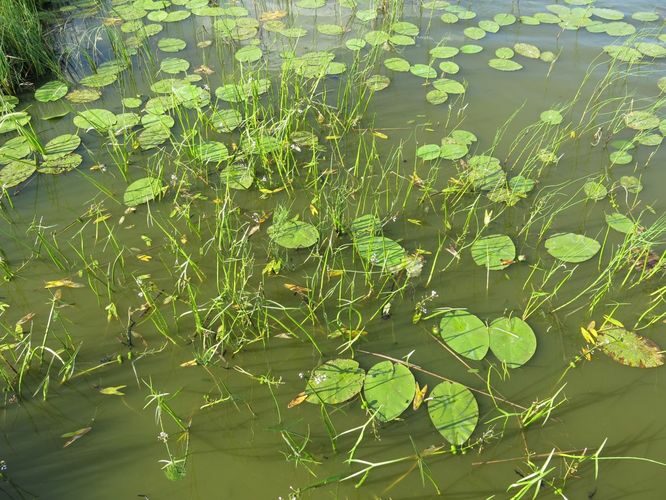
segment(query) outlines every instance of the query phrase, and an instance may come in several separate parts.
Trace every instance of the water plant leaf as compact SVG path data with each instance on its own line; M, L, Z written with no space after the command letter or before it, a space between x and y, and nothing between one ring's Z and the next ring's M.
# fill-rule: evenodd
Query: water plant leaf
M55 158L69 154L76 150L81 143L81 139L78 135L70 134L63 134L48 141L44 147L45 154L50 158Z
M388 33L384 31L378 30L376 31L371 31L365 34L364 38L367 43L373 46L382 45L388 41L390 37Z
M316 244L320 237L319 232L316 227L311 224L305 222L292 219L274 224L268 228L268 234L270 239L277 244L285 248L292 249L307 248Z
M0 148L0 165L8 163L15 160L20 160L29 155L32 151L32 149L26 138L22 136L17 136L6 141Z
M73 153L64 155L60 155L52 158L48 156L45 160L37 169L38 172L45 174L53 174L55 175L68 172L81 165L83 159L80 155Z
M326 362L314 370L307 381L305 391L307 397L306 401L313 403L338 404L346 401L354 397L361 391L365 377L365 372L354 359L335 359Z
M468 167L467 174L472 185L476 189L490 191L503 184L506 178L506 174L503 170L498 159L494 157L483 155L477 155L471 157L468 161Z
M605 214L605 220L609 227L621 233L628 234L634 232L636 228L636 224L630 219L626 216L617 212L612 214Z
M441 147L436 144L426 144L419 147L416 152L416 156L424 160L434 160L440 157L441 151Z
M547 239L545 243L546 249L551 256L568 263L577 263L587 261L596 255L602 246L596 240L582 235L571 233L559 233Z
M479 45L475 44L466 44L460 47L460 52L464 54L476 54L482 51L483 47Z
M533 59L539 59L541 55L540 49L534 45L526 43L520 43L514 44L514 49L516 53L525 57Z
M537 343L536 337L532 329L525 321L518 317L500 317L491 322L489 329L489 343L490 349L499 360L510 368L516 368L522 366L530 360L536 351Z
M318 24L316 28L318 32L324 35L333 36L339 36L345 33L345 28L342 26L334 24Z
M463 94L466 90L463 84L455 80L444 78L433 81L433 87L438 90L445 92L448 94Z
M241 48L236 52L234 56L236 60L242 63L250 63L258 61L262 58L263 54L261 48L255 45L248 45Z
M610 327L599 332L598 342L601 347L602 351L612 359L621 364L632 367L643 368L652 368L664 365L664 354L658 345L650 339L644 337L620 327Z
M119 385L121 386L116 386L106 387L102 388L99 390L100 394L122 396L126 394L121 391L121 390L127 387L126 385Z
M390 79L383 75L371 75L365 82L366 86L373 91L380 91L386 88L390 85Z
M587 198L595 201L599 201L603 199L607 196L608 192L607 188L603 184L599 182L593 181L587 181L583 186L583 190Z
M463 30L464 35L469 38L473 40L479 40L485 37L487 32L480 27L468 27Z
M509 59L494 58L494 59L489 60L488 65L492 68L501 71L506 71L508 72L517 71L523 68L521 64Z
M620 185L628 192L636 194L640 192L643 188L642 184L638 178L634 176L622 176L620 179Z
M512 264L516 256L516 251L514 243L509 236L497 234L479 238L471 245L471 254L473 259L477 265L486 267L491 270L502 270Z
M430 103L436 105L444 103L448 100L448 94L444 91L435 89L430 91L426 95L426 100ZM426 158L419 155L418 149L416 154L424 159L433 159L437 157L431 158ZM439 152L439 147L437 147L437 148ZM431 145L425 145L428 146L433 146Z
M464 157L469 152L468 146L464 143L459 142L455 139L451 137L447 137L442 140L440 151L440 157L444 159L451 160L457 160Z
M405 264L406 252L403 247L393 240L382 236L365 235L354 239L354 247L361 258L365 261L371 264L379 267L384 271L395 272L403 268Z
M467 358L474 360L480 360L485 357L489 348L489 333L487 325L480 319L476 316L464 310L452 310L445 313L440 320L439 333L443 341L457 353Z
M501 47L497 49L496 48L495 55L496 57L502 59L509 59L513 58L515 54L513 49L512 49L508 47Z
M563 121L563 117L559 110L550 109L550 110L543 111L540 115L540 120L544 123L550 125L558 125Z
M67 94L68 90L68 86L64 82L58 81L51 81L38 88L35 92L34 96L37 101L44 102L53 102L59 100Z
M229 188L239 190L246 190L250 188L254 181L254 169L247 165L240 163L235 163L227 167L221 172L220 177L221 181L226 184Z
M0 134L2 134L14 131L25 125L30 121L32 117L27 112L23 111L16 111L18 112L13 112L0 116Z
M453 445L459 446L465 443L473 433L477 425L479 416L478 405L471 391L461 384L454 382L445 381L434 387L428 398L428 412L431 420L435 427L445 439Z
M408 60L406 60L398 57L389 58L383 61L386 68L393 71L402 72L408 72L411 66Z
M185 41L179 38L163 38L158 41L157 46L161 51L171 53L180 51L186 48L187 44Z
M649 130L658 127L660 123L660 118L653 113L648 111L633 111L624 116L624 120L627 127L636 130Z
M162 60L160 64L160 70L165 73L170 74L176 74L187 71L191 65L187 60L180 58L169 57Z
M451 58L457 55L461 51L458 48L449 46L439 46L434 48L429 51L430 56L434 58L443 58L441 59Z
M374 214L366 214L356 218L351 222L349 230L354 238L360 237L366 235L374 235L380 231L382 226L381 220Z
M73 122L77 127L88 130L89 129L94 129L100 132L104 132L113 127L117 121L116 115L110 111L103 109L90 109L81 112L73 118Z
M382 361L371 367L366 374L363 386L363 394L370 411L376 411L376 418L384 423L396 419L407 409L414 398L416 387L416 382L414 376L406 366L388 361Z
M0 170L0 188L7 189L18 185L28 179L36 170L36 165L34 161L30 160L15 160L10 162L1 169Z
M437 77L437 73L435 69L428 65L422 64L413 64L409 70L412 74L421 78L432 79Z
M144 177L132 182L127 188L124 194L123 200L126 206L133 207L146 203L153 200L161 194L163 186L160 179L153 177Z

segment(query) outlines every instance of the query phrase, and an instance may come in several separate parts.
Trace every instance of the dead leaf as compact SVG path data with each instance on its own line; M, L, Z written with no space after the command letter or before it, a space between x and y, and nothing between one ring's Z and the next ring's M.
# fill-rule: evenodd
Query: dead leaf
M292 408L299 405L304 402L307 398L307 394L305 392L301 392L293 399L288 403L287 408Z
M418 410L425 398L428 388L427 384L421 388L418 382L416 382L416 388L415 395L413 401L413 410Z
M68 279L63 279L59 280L54 280L45 282L45 289L65 287L70 288L81 288L85 285L78 283L76 283Z
M92 427L85 427L72 432L61 435L62 439L63 438L69 439L63 444L63 449L69 446L92 430Z
M106 395L112 395L121 396L125 395L121 390L128 386L125 385L119 385L121 386L116 386L103 388L99 390L100 393Z

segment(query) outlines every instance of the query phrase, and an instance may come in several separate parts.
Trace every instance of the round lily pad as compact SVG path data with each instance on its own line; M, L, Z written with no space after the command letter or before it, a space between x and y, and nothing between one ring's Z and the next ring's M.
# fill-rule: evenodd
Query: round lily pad
M457 55L461 51L458 48L449 46L439 46L430 50L430 56L434 58L451 58Z
M607 196L608 192L606 187L602 183L594 181L587 181L583 186L583 190L587 198L595 201L599 201L603 199Z
M220 177L223 183L225 183L229 188L239 190L246 190L250 188L254 181L254 170L249 166L240 163L236 163L228 166L221 172Z
M664 355L662 349L654 342L646 337L640 336L635 333L619 327L614 327L602 330L598 338L598 342L602 347L602 351L618 363L631 367L646 368L652 368L664 365Z
M617 212L612 214L605 214L605 220L609 227L619 232L624 234L628 234L634 232L637 226L633 221L626 216Z
M411 66L408 60L406 60L398 57L389 58L383 61L386 68L393 71L402 72L408 72Z
M421 78L432 79L437 77L437 73L435 69L428 65L422 64L413 64L409 70L412 74Z
M334 359L323 364L313 371L306 385L305 392L307 396L306 402L314 403L337 404L347 401L357 395L362 389L365 377L364 371L355 360L349 359Z
M633 111L624 116L626 127L636 130L647 130L655 128L659 126L660 122L659 118L654 113L646 111Z
M163 185L160 179L152 177L144 177L133 182L128 186L124 194L123 199L125 205L132 207L152 201L161 194Z
M268 234L271 240L282 247L290 249L307 248L316 244L319 239L319 233L316 227L311 224L302 221L294 220L288 220L278 224L274 224L268 228Z
M165 73L170 74L175 74L186 71L190 68L190 63L185 59L169 57L162 60L160 64L160 70Z
M258 61L262 58L263 54L261 48L255 45L250 45L240 48L234 55L236 60L242 63L249 63Z
M51 159L66 155L76 150L81 143L81 139L78 135L68 134L63 134L52 139L44 146L45 154Z
M499 360L510 368L516 368L521 366L531 359L536 350L537 342L536 337L531 327L519 317L502 317L495 320L490 324L489 331L489 343L490 349Z
M32 151L32 149L26 138L22 136L18 136L8 140L0 148L0 164L6 164L16 160L20 160L29 155Z
M359 237L354 240L354 246L357 252L363 260L373 265L380 267L385 271L394 272L402 269L405 263L406 252L403 247L393 240L382 236L377 236L368 235Z
M34 96L37 101L44 102L51 102L59 100L67 94L68 86L64 82L58 81L51 81L37 89Z
M539 59L541 55L540 49L534 45L526 43L515 43L514 48L515 52L522 56L527 57L533 59Z
M389 41L390 36L387 32L379 30L381 31L371 31L365 34L364 38L367 43L373 46L381 45Z
M597 241L591 238L582 235L571 233L561 233L548 238L545 243L546 249L550 255L565 262L576 263L587 261L596 255L601 247Z
M494 157L483 155L477 155L471 157L468 161L468 167L467 174L472 185L476 189L488 191L494 189L505 182L506 174L503 170L498 159Z
M51 174L55 175L68 172L79 166L83 162L83 158L79 155L75 153L71 153L65 155L52 157L48 157L37 169L38 172L44 174Z
M36 170L36 165L34 161L30 160L14 160L9 163L0 170L0 188L7 189L18 185L28 179Z
M471 254L473 259L477 265L486 267L491 270L502 270L512 264L516 256L516 251L514 243L509 236L500 234L483 237L478 239L471 245Z
M177 38L163 38L158 41L158 47L161 51L170 53L182 51L188 45L184 40Z
M463 445L469 438L477 426L479 415L478 405L471 391L459 383L446 381L434 387L428 399L428 411L431 421L443 437L453 445Z
M474 360L480 360L484 358L487 353L489 346L489 333L487 325L480 319L467 311L461 310L452 310L445 313L440 320L440 326L439 333L442 339L450 347L457 353L467 358Z
M557 110L550 109L545 111L540 114L540 120L544 123L550 125L556 125L560 124L563 120L562 114Z
M363 394L370 410L375 412L378 420L386 422L396 419L406 410L414 398L416 385L414 376L408 368L401 364L395 364L390 361L382 361L370 368L366 374L363 386Z
M356 238L365 235L374 235L381 230L382 226L381 220L374 214L366 214L356 218L351 222L349 230L353 237Z
M510 72L519 70L523 68L521 64L509 59L494 58L489 61L488 64L490 67L497 70Z
M365 83L368 88L373 91L380 91L386 88L390 85L390 79L383 75L372 75L367 79Z
M115 114L105 109L90 109L81 112L76 116L74 117L73 122L77 127L85 129L94 129L100 132L105 132L116 124L117 118Z

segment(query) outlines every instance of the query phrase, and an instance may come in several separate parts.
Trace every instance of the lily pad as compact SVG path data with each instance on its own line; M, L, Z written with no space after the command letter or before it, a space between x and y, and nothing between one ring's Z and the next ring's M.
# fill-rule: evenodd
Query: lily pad
M513 71L517 71L523 68L521 64L509 59L494 58L489 61L488 64L491 68L501 71L511 72Z
M271 240L277 244L285 248L292 249L307 248L316 244L320 237L319 232L316 227L311 224L302 221L294 220L288 220L273 225L268 228L268 234Z
M48 157L37 169L37 171L43 174L51 174L55 175L68 172L79 166L83 162L83 158L79 154L71 153L62 156Z
M435 69L428 65L422 64L415 64L410 67L410 71L412 74L421 78L432 79L437 77L437 73Z
M34 161L30 160L16 160L9 163L0 170L0 188L7 189L18 185L28 179L36 170L36 165Z
M34 96L37 101L44 102L51 102L59 100L67 94L68 86L64 82L58 81L51 81L37 89Z
M380 267L383 271L394 272L398 271L403 268L405 262L406 252L403 247L393 240L382 236L377 236L367 235L354 239L354 246L357 252L363 260L375 266Z
M563 117L561 113L557 110L550 109L545 111L540 114L540 120L544 123L548 125L558 125L563 121Z
M376 411L378 420L386 422L396 419L406 410L414 398L416 384L414 376L408 368L401 364L395 364L390 361L382 361L370 368L366 374L363 386L364 397L371 411Z
M398 57L389 58L383 61L386 68L393 71L402 72L408 72L411 66L408 60L406 60Z
M602 347L602 351L615 361L626 366L641 368L652 368L664 365L664 354L658 345L650 339L619 327L613 327L602 331L599 336L598 341Z
M104 132L113 127L117 123L117 118L115 114L105 109L92 109L83 111L73 118L73 122L77 127L88 130L89 129L94 129L100 132Z
M464 444L472 434L477 426L479 415L478 405L471 391L459 383L446 381L435 386L430 394L428 404L428 411L431 421L443 437L452 444L458 446Z
M263 53L260 47L253 45L249 45L241 48L236 52L234 56L236 60L242 63L249 63L258 61L263 57Z
M365 82L366 86L373 91L380 91L386 88L390 85L390 79L383 75L371 75Z
M526 43L515 43L514 48L515 52L522 56L527 57L533 59L539 59L541 55L540 49L534 45Z
M502 317L495 320L490 324L489 331L489 341L490 349L499 360L510 368L516 368L522 366L530 360L536 351L537 343L536 337L531 327L519 317Z
M587 181L583 186L583 190L587 198L595 201L599 201L603 199L607 196L608 192L607 188L603 184L599 182L591 181Z
M440 324L439 334L449 347L450 347L457 353L467 358L474 360L480 360L485 357L489 348L489 331L487 325L480 319L476 316L464 310L452 310L443 314Z
M152 177L144 177L133 182L128 186L124 194L123 199L126 206L133 207L146 203L153 200L161 194L163 185L160 179Z
M338 404L346 401L357 395L362 389L365 377L364 371L355 360L349 359L334 359L323 364L313 371L307 383L305 391L307 397L306 401L313 403Z
M576 263L587 261L596 255L602 246L596 240L582 235L571 233L561 233L548 238L545 243L546 249L550 255L565 262Z
M223 183L225 183L229 188L239 190L246 190L250 188L254 181L254 170L249 166L240 163L236 163L228 166L221 172L220 177Z
M81 140L79 136L71 134L63 134L52 139L44 146L45 154L51 159L66 155L76 150L81 143Z
M624 119L627 127L636 130L647 130L655 128L659 126L660 122L659 118L654 113L646 111L634 111L627 114Z
M478 239L472 244L471 249L472 258L478 266L484 266L491 270L501 270L506 268L513 263L516 256L516 251L514 243L509 236L500 234L483 237Z
M633 233L636 228L636 224L630 219L626 216L617 212L612 214L605 214L605 220L609 227L621 233L626 234Z

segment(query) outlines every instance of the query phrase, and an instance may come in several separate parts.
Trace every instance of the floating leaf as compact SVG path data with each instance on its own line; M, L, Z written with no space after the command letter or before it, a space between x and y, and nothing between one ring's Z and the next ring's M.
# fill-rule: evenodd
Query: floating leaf
M246 190L250 188L254 181L254 169L242 163L237 163L228 166L221 172L220 177L221 179L229 188L239 190Z
M435 69L428 65L422 64L415 64L410 67L409 71L414 75L419 77L428 79L432 79L437 77L437 73Z
M170 57L162 60L160 64L160 70L165 73L170 74L175 74L186 71L190 68L190 64L187 60L179 58L174 58Z
M502 270L512 264L516 256L516 251L514 243L508 235L492 235L479 238L472 244L471 249L472 258L478 266L484 266L491 270Z
M249 63L258 61L262 58L263 54L261 48L255 45L249 45L241 48L236 52L234 56L236 60L242 63Z
M541 57L541 52L539 48L534 45L526 43L515 43L514 48L515 52L522 56L527 57L533 59L537 59Z
M603 184L599 182L591 181L587 181L583 186L583 190L587 198L595 201L599 201L603 199L607 196L608 192L607 188Z
M115 386L102 388L98 391L102 394L107 395L112 395L121 396L125 395L121 390L128 386L125 385L121 385L119 386Z
M563 121L563 117L561 113L557 110L550 109L545 111L540 114L540 121L548 125L558 125Z
M285 248L292 249L307 248L316 244L320 236L316 227L311 224L302 221L294 220L288 220L268 227L268 234L271 240L277 244Z
M51 102L59 100L67 94L68 88L64 82L58 81L51 81L37 89L34 96L37 101L44 102Z
M124 194L123 200L126 205L132 207L151 201L161 194L162 190L162 183L159 178L149 177L144 177L133 182L128 186Z
M664 354L658 345L650 339L636 334L619 327L613 327L602 330L598 338L598 342L602 347L603 352L617 362L630 367L647 368L652 368L664 365Z
M317 403L336 404L344 402L356 396L362 389L365 376L364 370L360 368L357 361L350 359L334 359L323 364L313 371L306 385L305 392L307 396L307 401L311 403Z
M636 228L636 224L630 219L626 216L622 214L618 213L612 214L606 214L605 217L606 223L613 229L617 231L622 233L627 234L634 232Z
M428 399L428 411L431 421L443 437L452 444L459 446L465 443L473 433L477 425L479 416L478 405L471 391L459 383L446 381L433 388Z
M396 242L386 237L366 235L355 239L354 242L355 249L363 260L373 265L380 267L383 271L394 272L401 270L405 266L406 253L405 249Z
M55 175L68 172L79 166L83 162L83 158L79 155L74 153L64 155L60 155L53 157L47 157L45 161L37 168L38 172L45 174L53 174Z
M480 360L484 358L487 353L489 346L489 333L487 325L476 316L464 310L452 310L447 312L441 317L439 333L441 337L456 353L473 360Z
M497 70L510 72L513 71L517 71L523 68L522 65L512 60L495 58L496 59L492 59L487 63L490 67Z
M470 158L468 162L468 172L469 179L475 189L490 191L503 184L506 178L506 174L503 170L498 159L494 157L482 155L477 155Z
M113 127L117 123L117 118L115 114L105 109L91 109L83 111L73 118L73 122L77 127L85 129L94 129L100 132L104 132Z
M44 147L45 155L52 159L69 154L76 150L81 143L81 139L78 135L68 134L64 134L51 139Z
M390 79L388 77L381 75L372 75L367 79L365 83L368 88L373 91L380 91L388 87L390 83Z
M546 249L550 255L565 262L576 263L587 261L596 255L602 246L595 240L582 235L571 233L561 233L551 237L546 240L545 245Z
M352 221L349 230L353 237L356 238L366 235L374 235L380 231L382 227L381 221L375 214L367 214L358 217Z
M409 369L401 364L395 364L390 361L382 361L370 368L365 377L363 388L364 397L371 411L376 411L378 420L385 422L393 420L401 415L408 407L415 397L415 378Z
M440 157L441 151L441 147L436 144L428 144L421 146L417 149L416 153L417 157L418 157L424 160L434 160Z
M0 188L5 189L17 186L18 185L28 179L36 170L36 165L34 161L24 160L15 160L10 162L0 170Z
M389 58L383 61L386 68L393 71L402 72L409 72L411 65L407 60L398 57Z
M531 359L536 350L537 342L536 337L531 327L524 321L517 317L503 317L495 320L490 324L489 331L489 341L490 349L499 360L510 368L516 368L521 366Z
M636 130L646 130L655 128L659 126L660 122L659 118L654 113L646 111L633 111L624 116L626 127Z
M67 439L63 446L64 449L69 446L75 442L82 437L89 433L92 429L92 427L85 427L72 432L61 435L61 437Z

